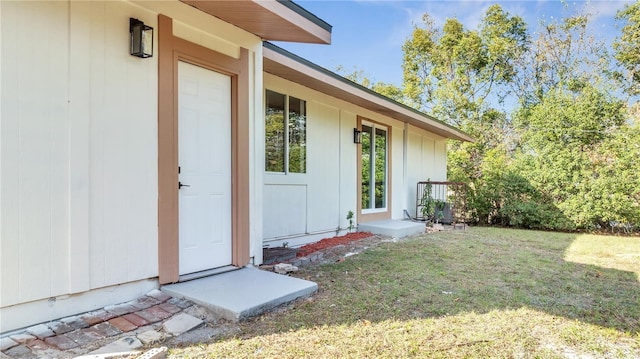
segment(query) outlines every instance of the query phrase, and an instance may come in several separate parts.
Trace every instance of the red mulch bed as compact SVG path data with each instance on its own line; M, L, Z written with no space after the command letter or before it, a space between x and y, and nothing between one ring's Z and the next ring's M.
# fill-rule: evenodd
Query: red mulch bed
M326 238L314 243L307 244L299 248L297 253L297 257L303 257L315 252L321 250L343 244L347 244L351 242L359 240L373 236L372 232L354 232L341 236Z

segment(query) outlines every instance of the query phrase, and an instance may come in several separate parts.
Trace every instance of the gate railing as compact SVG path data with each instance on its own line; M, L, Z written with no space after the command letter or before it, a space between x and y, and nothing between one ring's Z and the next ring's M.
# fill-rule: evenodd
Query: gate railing
M467 210L467 184L462 182L423 181L417 183L416 200L416 219L428 222L447 224L466 224Z

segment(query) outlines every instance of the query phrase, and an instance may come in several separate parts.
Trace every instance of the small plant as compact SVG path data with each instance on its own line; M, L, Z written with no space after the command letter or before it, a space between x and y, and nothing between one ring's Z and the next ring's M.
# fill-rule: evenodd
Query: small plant
M444 220L444 210L446 202L439 200L435 200L434 203L435 219L435 223L439 223L443 218Z
M350 234L354 228L354 220L353 222L354 215L353 211L349 210L347 215L346 218L349 222L349 225L348 230Z
M289 246L289 242L285 241L282 243L282 247L284 248L288 248Z
M427 183L425 186L420 202L421 209L421 213L423 217L426 221L431 220L434 213L436 203L432 195L432 183ZM431 180L429 179L426 181L429 182Z

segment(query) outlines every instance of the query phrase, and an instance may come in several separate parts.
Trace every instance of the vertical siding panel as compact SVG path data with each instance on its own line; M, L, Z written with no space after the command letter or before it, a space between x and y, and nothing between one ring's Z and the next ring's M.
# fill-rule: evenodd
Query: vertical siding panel
M308 165L307 180L309 184L307 211L307 231L312 232L334 229L340 225L340 217L346 217L346 211L343 216L340 212L340 184L339 179L340 161L340 122L339 124L340 114L338 109L316 102L308 101L307 137L309 142L307 147Z
M69 124L68 120L69 40L69 10L67 2L57 3L49 11L43 23L48 31L48 47L46 60L49 79L43 87L47 93L49 99L50 145L49 151L50 155L49 168L51 179L50 192L51 250L48 254L51 259L51 267L49 272L51 287L49 296L55 296L68 293L69 283Z
M19 174L18 115L18 77L19 59L17 55L19 41L16 29L18 25L19 11L17 2L0 1L0 31L2 51L0 85L2 89L0 121L0 163L1 167L0 188L0 259L2 266L0 273L0 307L15 304L18 300L19 295L20 241L20 232L19 228L20 216Z
M446 165L447 167L446 150L446 140L436 140L434 146L435 168L436 169L435 178L439 181L445 181L447 178Z
M106 2L92 5L91 17L93 50L91 76L92 81L91 106L92 119L91 126L91 232L92 240L90 249L91 265L91 287L97 287L157 276L157 58L141 59L130 56L128 52L129 40L129 17L137 17L154 27L157 16L123 2Z
M135 182L136 186L130 186L129 201L128 227L130 231L129 235L138 240L129 240L128 274L128 280L157 276L158 272L157 267L158 260L157 247L157 197L158 193L157 186L157 120L157 73L158 69L157 56L145 59L140 59L127 55L127 88L129 92L127 96L127 109L132 115L127 121L129 125L128 150L125 156L128 160L127 183ZM138 9L134 15L149 25L157 29L157 15Z
M404 168L403 164L404 156L404 135L402 127L397 127L389 126L391 132L389 137L391 141L389 147L391 152L389 155L389 167L388 192L388 208L390 205L391 218L396 219L400 219L404 218L403 210L407 207L402 194L404 193Z
M423 157L422 142L422 137L415 133L409 132L407 139L407 186L405 190L407 194L407 209L412 215L417 216L415 205L418 196L422 195L416 193L416 188L417 182L424 181L427 179Z
M90 79L91 83L90 104L90 222L90 266L90 284L93 289L106 285L105 272L106 244L105 213L101 210L104 206L105 184L108 180L104 174L104 140L103 136L104 130L104 123L103 119L106 104L104 87L105 79L105 60L106 54L104 42L105 33L104 22L104 2L92 2L90 6L90 26L91 42L89 59L90 63Z
M69 290L72 294L90 289L90 276L89 245L90 241L89 212L89 166L90 148L89 139L90 125L91 61L87 61L87 56L91 57L91 52L87 53L91 43L91 17L90 4L86 2L70 2L71 7L70 32L70 64L71 72L70 77L69 142L70 191L69 250L70 269L69 282Z
M9 233L3 231L2 243L11 249L5 254L15 256L8 264L9 272L18 281L10 280L8 290L3 280L3 292L13 291L12 301L28 301L68 293L68 158L67 87L68 61L67 3L29 3L3 4L4 10L11 9L3 15L3 20L10 18L11 29L2 33L16 34L10 38L12 60L5 62L4 74L8 74L12 96L6 96L9 112L3 112L3 129L9 148L10 168L3 162L3 176L6 189L13 192L5 202L3 190L3 207L15 212L10 219L3 215L3 228L8 225ZM6 266L3 260L3 273ZM30 41L37 38L42 41Z
M157 275L157 254L157 250L153 250L149 247L157 247L157 232L153 232L157 225L157 100L157 56L145 59L138 58L127 55L125 64L126 84L126 110L130 115L123 125L127 127L127 149L123 154L126 165L123 180L134 185L127 187L127 210L130 214L125 217L129 235L137 239L127 241L129 257L127 257L127 281ZM137 13L133 15L152 27L157 28L157 16L150 13Z
M422 144L424 167L425 171L424 175L429 179L433 181L439 180L437 177L435 158L435 144L434 140L424 137L423 136Z
M50 109L48 105L49 94L45 84L49 79L48 64L39 62L52 55L48 52L51 32L47 28L44 14L54 9L55 3L29 3L23 5L26 11L22 18L33 19L19 23L15 31L22 35L19 53L20 61L18 94L19 98L19 123L20 187L20 254L21 261L19 271L21 285L19 295L21 302L49 296L50 291L50 282L47 277L51 270L51 175L50 168L51 126ZM27 41L39 38L43 41Z
M127 216L129 232L138 240L129 241L129 251L132 255L128 258L129 264L128 279L130 280L157 275L157 170L157 62L157 57L142 59L128 56L127 69L127 110L131 115L127 122L128 133L127 172L126 182L137 184L128 188L133 192L128 194L130 215ZM150 14L144 14L139 17L148 25L157 28L157 16Z
M360 146L353 143L353 129L357 124L357 118L356 114L341 109L339 113L340 119L340 144L339 175L340 213L341 226L344 227L348 225L346 218L347 212L351 210L357 217L357 212L358 205L357 200L360 189L357 185L358 177L362 174L358 173L358 167L357 163L360 158ZM358 219L356 217L356 224Z
M18 71L18 135L19 147L18 151L20 165L18 174L20 178L18 190L20 195L19 209L21 213L20 220L20 266L17 273L20 283L19 300L25 301L38 295L47 296L48 288L44 290L42 285L23 286L33 280L42 282L42 278L38 278L37 273L49 273L50 266L47 254L50 248L49 237L50 226L49 211L49 182L48 163L49 125L42 120L42 88L36 85L45 78L41 66L33 61L40 57L35 54L44 50L36 47L34 42L24 40L47 34L39 25L43 24L39 21L35 21L36 25L30 26L26 22L18 23L15 31L22 35L18 53L20 64ZM40 19L33 4L25 4L23 8L24 12L21 18ZM40 46L46 46L45 39Z
M127 164L129 160L127 156L129 139L131 135L129 129L129 122L133 120L126 106L128 93L126 64L131 56L127 53L128 43L128 17L126 12L118 13L118 8L125 5L119 2L106 2L104 8L105 12L104 21L105 32L104 43L106 51L105 64L105 77L104 86L108 107L103 109L105 116L100 119L104 122L103 159L105 166L103 175L108 179L104 184L105 204L104 211L107 225L105 229L106 240L105 255L105 274L106 284L112 284L125 282L127 278L129 257L133 254L129 252L129 241L140 239L127 237L130 232L127 218L129 211L129 195L133 188L137 188L136 179L127 180L131 170Z
M126 188L127 214L122 220L127 230L127 235L136 238L126 242L127 254L125 266L128 270L121 274L121 281L130 281L143 275L146 258L145 248L146 239L141 228L141 224L147 210L144 205L146 199L144 185L146 174L139 171L144 167L144 154L147 144L145 130L145 109L147 95L146 88L146 73L144 65L154 58L142 59L127 55L121 71L126 76L122 79L125 86L126 95L123 104L129 117L122 125L126 130L126 142L124 150L121 154L125 170L122 174L122 181L135 184ZM145 17L134 15L145 23L151 25Z

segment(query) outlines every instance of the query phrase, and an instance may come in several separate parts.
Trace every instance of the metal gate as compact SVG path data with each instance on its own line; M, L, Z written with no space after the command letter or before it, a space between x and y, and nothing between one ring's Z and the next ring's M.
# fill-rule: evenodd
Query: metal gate
M457 224L466 224L467 212L467 184L462 182L421 181L417 183L416 198L416 219L428 222L454 225Z

